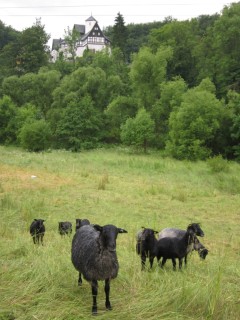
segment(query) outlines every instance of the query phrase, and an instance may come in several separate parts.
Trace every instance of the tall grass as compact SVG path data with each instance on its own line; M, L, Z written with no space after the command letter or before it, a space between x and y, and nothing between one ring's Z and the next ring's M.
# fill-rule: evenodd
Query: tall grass
M111 312L105 310L103 283L99 282L99 319L146 319L183 320L187 319L238 320L240 312L239 287L240 271L239 266L240 226L240 177L239 164L228 162L228 170L215 172L204 162L181 162L162 157L156 153L135 156L122 149L88 151L76 154L62 151L56 151L48 153L29 153L13 148L0 147L0 210L1 214L0 239L0 320L28 320L39 319L60 320L91 319L91 292L89 284L85 281L80 289L77 285L77 272L73 267L70 256L72 236L61 237L58 233L58 221L67 220L74 222L76 218L88 218L91 222L103 225L111 223L128 230L128 234L118 235L117 248L120 267L118 278L111 283L111 300L113 308ZM201 222L206 237L201 240L209 250L209 254L203 262L195 252L191 255L187 268L174 272L170 260L163 271L155 263L152 270L141 271L140 259L135 252L135 234L142 226L151 227L157 230L170 226L174 226L185 229L190 222ZM29 226L33 218L45 218L46 232L43 246L34 246L29 233Z

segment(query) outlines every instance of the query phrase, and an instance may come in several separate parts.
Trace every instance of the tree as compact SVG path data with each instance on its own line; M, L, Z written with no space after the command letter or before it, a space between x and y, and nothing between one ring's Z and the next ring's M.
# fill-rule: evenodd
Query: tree
M127 32L127 28L126 28L123 15L120 14L120 11L117 15L117 16L115 19L115 23L113 27L112 41L111 43L114 48L116 47L120 48L123 53L125 58L126 58L126 50Z
M64 111L63 110L62 116L57 125L56 133L56 138L58 142L58 147L62 147L74 151L78 151L84 149L93 148L100 139L101 137L101 117L98 110L94 106L94 104L90 96L86 96L81 99L77 99L73 97L73 98Z
M188 159L190 160L205 159L210 156L212 152L211 147L213 144L217 131L220 127L220 124L223 111L223 105L212 92L205 89L202 88L207 86L201 84L197 88L190 89L184 94L182 103L178 109L173 111L170 116L169 125L170 129L169 134L169 139L167 143L166 150L174 157L180 159Z
M78 39L79 41L79 32L75 29L73 27L72 31L68 26L67 30L63 30L65 31L64 39L67 45L68 45L67 50L69 53L72 61L75 62L76 57L77 41Z
M21 129L18 136L20 143L21 146L29 151L37 152L45 150L50 147L51 132L49 124L44 120L36 120L34 121L29 123L25 123Z
M122 96L118 96L108 105L104 112L107 117L109 124L109 129L108 138L118 141L120 140L120 130L121 126L125 123L128 118L132 118L136 116L137 110L139 109L138 102L137 100L131 97Z
M49 53L47 49L47 43L50 37L45 31L40 19L37 19L35 24L30 28L23 30L19 39L18 48L16 52L16 62L17 66L16 70L19 75L31 72L35 73L43 66L47 66L49 59Z
M180 76L191 86L195 85L196 71L196 63L195 58L193 53L199 37L196 34L194 28L194 23L189 21L171 21L171 23L167 23L162 27L158 29L153 29L150 34L149 40L149 44L153 51L156 52L160 46L167 46L171 47L173 53L172 58L169 62L167 70L167 79L171 79L175 76Z
M99 68L87 67L83 67L77 69L69 75L64 77L61 82L59 86L54 90L53 95L54 101L52 107L57 108L66 108L74 95L77 100L85 96L90 96L94 104L99 110L103 110L108 103L109 96L108 98L105 93L106 87L106 75L104 71Z
M187 91L187 86L184 80L179 77L175 77L172 81L168 81L164 82L160 85L160 98L156 102L153 107L151 113L152 117L155 122L156 139L156 143L160 148L164 148L168 137L169 127L169 118L172 111L177 109L181 105L184 93Z
M13 102L16 103L18 107L25 105L26 103L30 103L38 107L41 114L43 118L46 118L47 113L50 108L53 101L52 93L57 86L60 82L60 73L54 70L47 70L41 69L37 74L33 73L28 73L19 77L13 76L6 78L3 82L2 86L2 90L4 94L10 96Z
M124 125L121 126L121 139L124 144L134 146L138 148L143 148L145 153L147 152L147 148L148 146L152 141L154 137L154 122L151 118L149 113L143 108L138 111L138 112L135 118L129 118Z
M0 143L11 143L16 141L16 132L14 120L17 111L16 107L9 96L4 96L0 101Z
M141 48L138 54L133 55L133 61L131 66L130 75L131 83L132 81L133 92L136 97L140 99L141 103L147 110L151 110L153 105L160 96L160 84L166 81L167 65L168 61L171 59L172 53L171 49L168 47L160 47L154 55L149 47Z

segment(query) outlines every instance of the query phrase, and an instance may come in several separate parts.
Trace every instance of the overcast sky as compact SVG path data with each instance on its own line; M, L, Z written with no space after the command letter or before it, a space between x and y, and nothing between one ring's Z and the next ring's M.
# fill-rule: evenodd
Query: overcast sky
M215 13L220 13L224 6L239 1L215 0L149 0L147 1L131 0L52 0L0 0L0 19L6 26L10 25L15 29L21 31L32 26L35 22L37 18L41 18L41 22L45 27L45 31L51 36L50 45L53 38L59 38L64 36L64 31L69 27L71 30L74 24L85 24L85 20L92 15L98 22L101 28L114 25L115 18L119 11L123 16L126 25L132 23L144 23L156 21L162 21L166 17L170 16L178 20L185 20L205 14L211 15Z

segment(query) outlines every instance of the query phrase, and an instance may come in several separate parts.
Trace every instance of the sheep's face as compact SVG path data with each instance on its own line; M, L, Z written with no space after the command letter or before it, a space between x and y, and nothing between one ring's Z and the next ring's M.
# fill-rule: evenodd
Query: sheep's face
M194 250L198 251L204 248L204 247L200 242L196 236L194 236Z
M208 249L204 248L200 250L199 249L198 253L201 259L205 259L208 253Z
M33 219L37 222L37 226L38 228L42 227L45 220L41 219Z
M204 236L204 233L199 224L200 223L193 223L188 226L188 230L191 229L195 234L196 235L202 237Z
M155 237L154 235L159 232L157 231L152 230L154 229L144 228L142 234L141 240L145 240L148 241L154 239Z
M116 250L116 241L118 233L127 233L127 231L123 229L117 227L113 225L106 225L102 227L98 225L94 225L94 228L98 231L100 231L100 236L102 240L103 246L111 252L115 252Z
M84 225L89 225L90 223L88 219L76 219L76 229L78 229Z

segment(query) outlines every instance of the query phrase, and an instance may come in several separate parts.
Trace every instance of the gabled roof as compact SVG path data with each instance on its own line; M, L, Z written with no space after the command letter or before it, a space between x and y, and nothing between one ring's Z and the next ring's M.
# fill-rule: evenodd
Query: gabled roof
M84 35L85 33L85 25L74 24L74 27L73 28L77 30L80 34L80 35Z
M87 21L96 21L97 23L97 20L91 15L88 19L84 20Z

